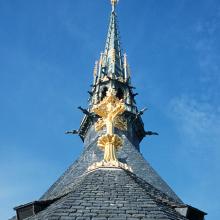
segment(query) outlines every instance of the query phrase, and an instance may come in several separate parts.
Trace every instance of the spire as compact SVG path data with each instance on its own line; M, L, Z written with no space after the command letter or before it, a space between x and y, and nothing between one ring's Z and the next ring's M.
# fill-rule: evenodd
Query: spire
M126 53L122 58L121 54L115 9L118 2L117 0L111 0L112 7L109 30L106 45L105 52L101 54L100 60L95 63L94 72L94 81L92 86L92 91L88 91L90 96L88 109L78 107L85 115L79 129L66 132L68 134L78 134L84 142L84 149L82 154L50 188L39 200L19 206L15 208L17 215L10 220L16 220L65 219L153 219L157 220L161 219L172 220L203 220L206 213L183 203L143 157L140 151L139 145L143 137L156 134L155 132L145 131L143 122L141 117L146 109L138 111L134 97L138 94L133 92L133 88L130 82L130 70L127 61ZM104 156L101 152L97 147L104 151Z
M110 77L113 79L125 80L124 71L123 59L122 57L120 45L120 41L118 27L117 23L116 6L118 2L118 0L111 0L112 8L110 19L110 23L109 25L107 37L103 59L103 79L105 76Z
M135 114L137 113L137 109L135 100L135 96L136 96L133 92L133 88L135 88L131 86L131 74L126 54L122 55L119 33L118 26L116 10L116 5L118 4L118 0L111 0L112 9L110 15L110 19L105 48L104 52L101 53L100 58L94 69L94 79L92 87L90 94L89 110L92 110L93 106L102 101L105 96L107 91L111 88L117 91L116 97L120 99L124 99L126 106L126 110Z

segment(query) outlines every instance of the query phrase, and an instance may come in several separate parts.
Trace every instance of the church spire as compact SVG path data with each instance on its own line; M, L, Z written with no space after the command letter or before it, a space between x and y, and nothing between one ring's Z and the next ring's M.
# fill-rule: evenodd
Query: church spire
M106 70L106 74L110 77L115 79L118 78L124 79L123 65L123 61L121 51L119 34L117 21L116 8L117 0L111 0L112 6L112 10L110 18L110 22L108 32L105 48L105 58Z
M118 2L118 0L111 0L112 8L111 14L110 16L110 20L107 37L105 48L105 50L101 57L101 60L100 60L102 64L101 69L99 77L98 75L99 80L114 79L125 82L127 80L128 80L125 75L126 70L125 69L124 63L124 59L121 51L120 40L117 21L116 6Z
M132 126L137 126L138 132L138 139L141 140L145 136L143 124L139 113L136 104L135 98L138 93L134 93L134 88L131 84L131 73L128 62L126 54L122 55L119 33L117 20L116 7L119 0L111 0L112 9L110 15L110 19L107 36L104 52L101 53L100 58L98 62L96 62L93 74L94 78L92 88L89 92L89 105L86 112L87 113L82 122L79 133L83 140L86 136L86 134L89 128L94 125L97 114L92 111L96 105L100 104L104 100L107 95L108 91L113 90L116 92L116 97L120 100L124 102L125 106L125 110L124 114L129 115Z

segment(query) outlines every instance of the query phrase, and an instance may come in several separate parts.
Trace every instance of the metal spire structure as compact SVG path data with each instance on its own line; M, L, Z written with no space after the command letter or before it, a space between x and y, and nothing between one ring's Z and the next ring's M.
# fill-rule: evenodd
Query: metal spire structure
M128 72L129 72L126 57L126 55L123 56L122 53L119 34L117 18L116 10L116 6L118 2L119 1L113 0L111 0L112 5L112 9L110 17L110 21L108 31L106 43L104 53L101 53L100 62L99 60L100 65L99 66L100 68L98 73L99 73L96 77L95 82L97 83L101 81L105 81L108 79L114 79L123 82L128 82L129 78L130 78Z
M120 44L120 40L117 22L116 7L117 2L114 0L112 0L112 10L110 18L110 22L108 32L105 49L104 64L106 68L106 70L105 74L112 78L117 79L121 79L125 80L123 65L123 61L121 51Z
M112 7L105 49L96 63L93 72L94 78L91 91L88 91L89 95L88 108L77 107L84 115L83 119L78 130L67 131L66 134L74 134L79 135L84 143L84 148L81 155L64 173L43 195L39 200L19 206L15 208L17 216L10 220L106 220L144 220L160 219L167 220L203 220L205 213L188 205L184 204L181 200L143 157L140 151L140 144L143 138L147 136L158 135L158 133L150 131L146 131L141 117L148 108L145 108L139 111L136 105L135 96L138 94L133 92L134 87L131 86L130 73L126 54L122 56L116 13L117 0L111 0Z

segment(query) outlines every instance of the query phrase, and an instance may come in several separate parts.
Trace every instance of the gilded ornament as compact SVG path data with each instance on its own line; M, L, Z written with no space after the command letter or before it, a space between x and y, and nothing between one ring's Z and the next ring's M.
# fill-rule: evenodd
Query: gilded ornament
M125 111L126 107L124 102L116 97L116 91L111 88L107 91L106 97L98 104L93 107L92 110L95 113L100 117L96 123L95 126L96 131L99 131L106 127L106 134L99 137L97 144L100 148L100 149L104 150L104 158L102 162L96 163L89 167L89 171L90 170L100 167L113 167L126 169L131 171L131 168L126 164L119 162L116 155L116 151L123 145L123 139L116 134L114 134L114 129L115 127L121 130L127 130L127 124L121 116Z

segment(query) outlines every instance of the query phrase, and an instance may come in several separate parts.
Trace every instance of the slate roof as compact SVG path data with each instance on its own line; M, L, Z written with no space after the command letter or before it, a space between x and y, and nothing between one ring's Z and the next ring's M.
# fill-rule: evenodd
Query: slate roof
M78 179L78 181L69 188L69 192L51 205L48 208L34 216L26 219L29 220L126 220L139 220L143 219L148 220L158 219L169 220L186 220L186 218L182 216L177 212L175 211L174 207L181 205L181 204L155 188L142 179L138 178L136 175L121 169L99 169L85 174Z
M84 144L85 148L82 154L79 159L74 162L67 170L50 188L41 198L43 200L48 200L56 198L61 196L67 192L72 183L77 181L78 177L79 177L85 173L89 166L96 162L100 162L103 158L103 152L97 146L97 139L100 134L96 132L92 127L88 132L87 137ZM118 155L119 160L128 164L133 170L134 174L141 178L156 188L175 200L179 203L183 203L179 198L172 190L168 185L157 173L151 166L144 158L137 147L129 141L129 134L117 133L124 138L124 143L123 147L119 150Z

